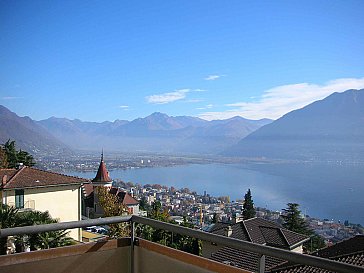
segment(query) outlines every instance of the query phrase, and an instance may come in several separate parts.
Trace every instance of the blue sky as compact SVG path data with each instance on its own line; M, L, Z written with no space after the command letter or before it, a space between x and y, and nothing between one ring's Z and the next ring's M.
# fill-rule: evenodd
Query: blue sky
M27 115L36 120L44 119L52 116L89 121L100 121L143 117L157 111L173 115L188 115L211 119L227 118L237 115L252 119L275 118L334 92L340 92L352 88L364 88L364 1L292 1L0 1L0 104L22 116Z

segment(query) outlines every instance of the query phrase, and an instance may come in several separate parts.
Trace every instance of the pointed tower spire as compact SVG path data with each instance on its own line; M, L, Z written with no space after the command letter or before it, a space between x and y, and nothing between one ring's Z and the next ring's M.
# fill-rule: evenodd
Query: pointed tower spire
M111 179L109 176L109 172L107 170L106 165L104 162L104 157L103 148L102 150L101 159L99 167L97 173L95 177L92 181L93 182L99 182L103 183L108 184L113 181Z

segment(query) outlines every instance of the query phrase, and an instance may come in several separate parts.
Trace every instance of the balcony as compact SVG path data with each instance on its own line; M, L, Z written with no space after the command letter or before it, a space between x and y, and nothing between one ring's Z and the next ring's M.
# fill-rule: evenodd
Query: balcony
M230 272L239 273L249 272L244 270L170 248L138 238L134 237L134 228L136 223L148 225L153 227L215 243L259 254L258 267L258 272L264 272L265 256L271 256L293 262L316 267L336 272L364 272L364 268L326 259L296 253L289 251L238 240L231 238L208 233L137 216L128 216L124 217L113 217L36 226L20 227L0 230L0 237L35 233L55 230L85 227L95 225L105 225L123 222L131 222L131 237L99 242L80 244L73 246L8 255L0 257L0 272L25 272L29 273L42 272L71 273L85 272L90 273L103 272L108 273L115 272L148 273L171 272L175 273L194 272L198 273L217 272L225 273Z
M35 200L28 200L25 202L24 203L23 207L19 208L19 211L34 210L35 210ZM8 205L11 206L16 207L17 204L14 202L8 202Z

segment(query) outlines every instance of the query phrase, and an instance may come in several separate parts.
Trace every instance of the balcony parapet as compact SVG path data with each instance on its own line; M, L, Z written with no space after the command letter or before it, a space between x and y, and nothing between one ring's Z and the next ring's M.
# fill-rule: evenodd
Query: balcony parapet
M4 237L12 235L19 235L74 228L78 228L96 225L105 225L123 222L130 222L132 227L131 242L131 270L133 271L134 250L137 240L134 236L134 225L137 223L148 225L158 229L166 230L171 232L189 236L221 245L256 253L260 255L261 259L259 260L260 268L259 272L264 272L264 262L265 256L270 256L282 259L291 262L320 268L335 272L350 273L364 273L364 268L348 264L313 256L296 253L287 250L279 249L273 247L256 244L232 238L209 233L155 220L134 215L132 216L120 216L69 222L51 224L45 225L10 228L0 230L0 237Z

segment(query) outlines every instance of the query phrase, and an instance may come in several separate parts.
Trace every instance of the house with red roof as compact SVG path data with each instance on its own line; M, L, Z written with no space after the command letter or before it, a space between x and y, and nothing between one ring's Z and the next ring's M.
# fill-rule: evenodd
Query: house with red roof
M103 212L102 208L99 204L97 192L97 187L101 186L109 188L109 193L117 195L119 197L119 201L128 208L129 213L139 215L139 202L127 193L118 189L119 188L112 187L112 180L106 167L102 153L99 167L95 177L90 184L84 186L85 206L83 212L86 217L91 218L95 218L102 217L104 213Z
M90 180L41 170L31 167L20 166L18 169L0 169L0 199L3 204L16 207L20 210L27 210L48 211L52 218L58 219L60 222L73 221L78 221L82 219L81 210L83 185L89 184ZM82 235L80 229L75 229L70 231L69 236L76 240L81 241Z

